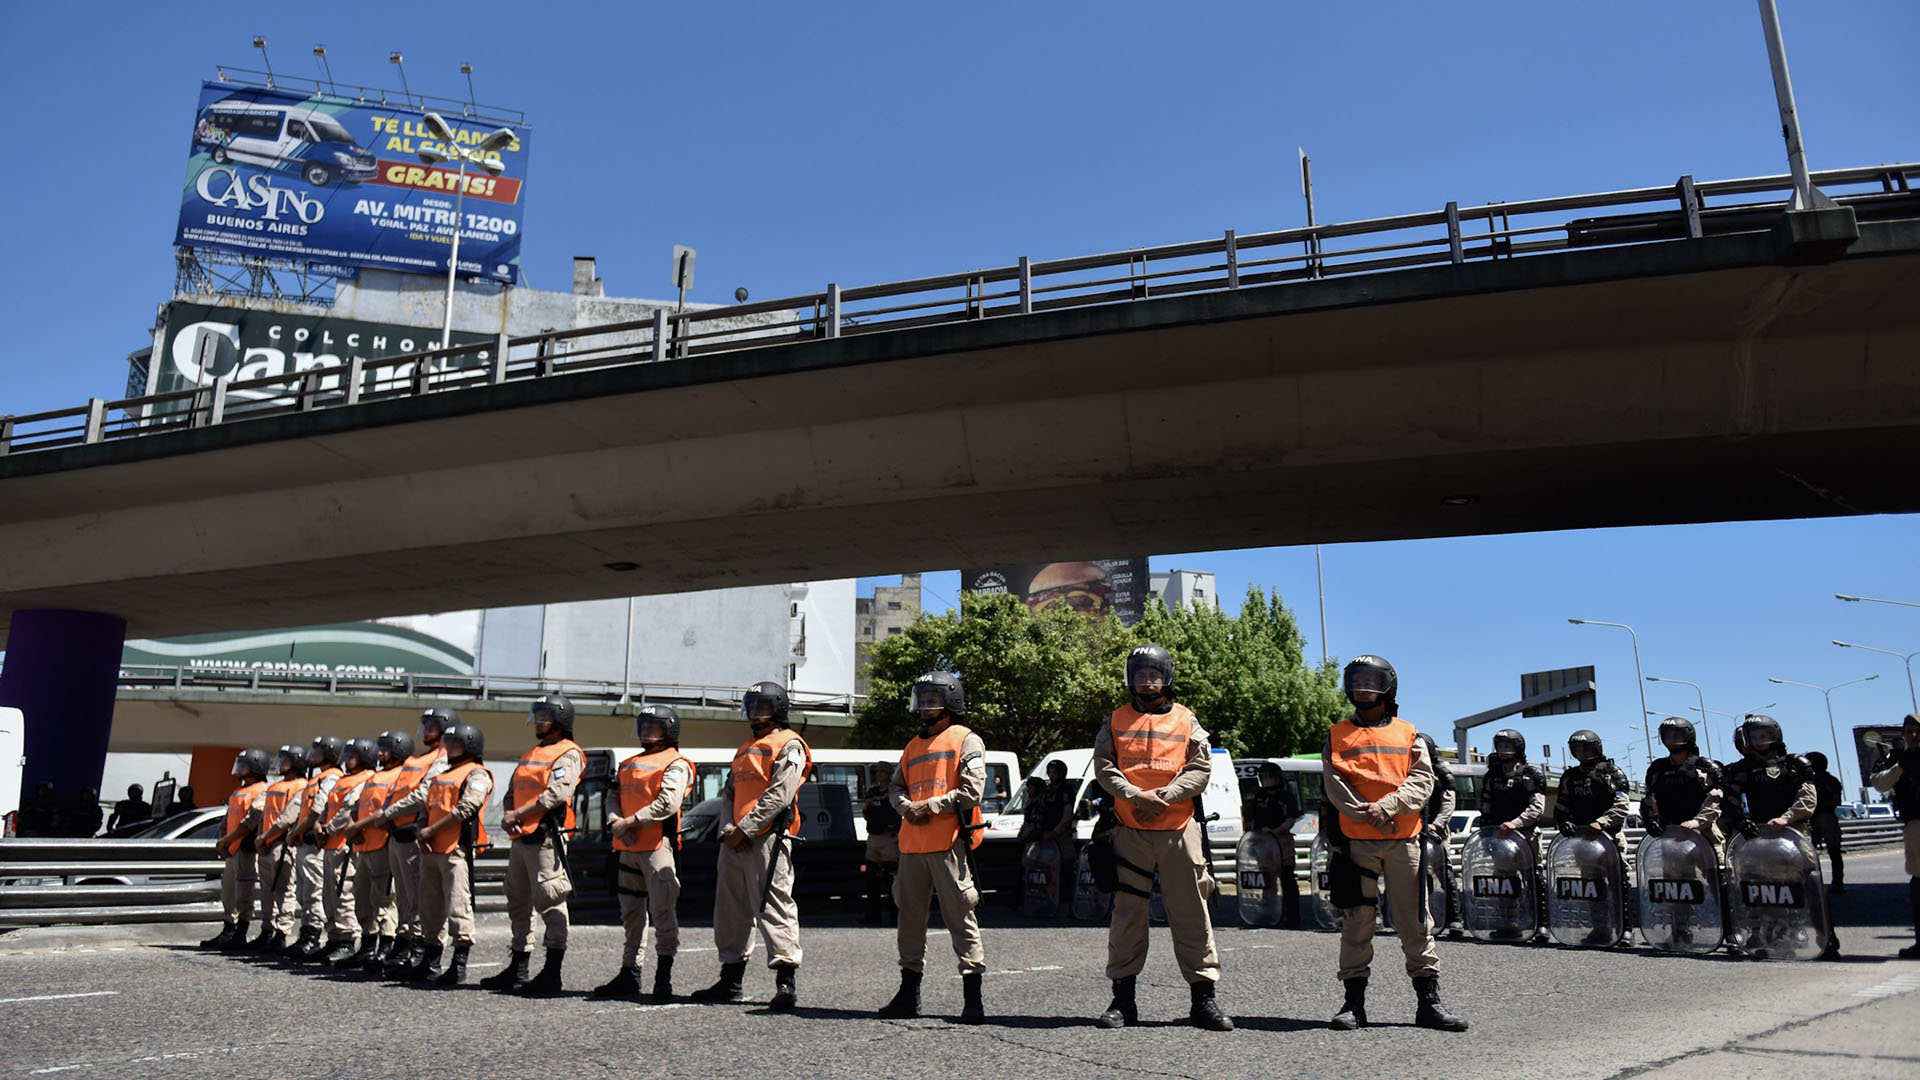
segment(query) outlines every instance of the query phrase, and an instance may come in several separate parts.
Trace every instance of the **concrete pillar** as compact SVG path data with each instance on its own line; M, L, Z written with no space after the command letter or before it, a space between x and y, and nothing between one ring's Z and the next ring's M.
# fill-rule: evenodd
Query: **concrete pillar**
M62 804L75 798L81 788L99 789L109 740L126 628L125 619L108 614L54 609L14 610L7 639L4 668L0 668L0 704L21 709L25 716L25 764L22 779L22 802L32 797L41 781L51 782Z

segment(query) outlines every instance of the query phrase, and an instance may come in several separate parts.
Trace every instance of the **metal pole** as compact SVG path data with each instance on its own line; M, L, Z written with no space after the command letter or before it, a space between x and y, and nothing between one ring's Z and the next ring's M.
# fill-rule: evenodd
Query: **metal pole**
M1323 668L1329 663L1324 582L1324 574L1321 545L1317 544L1315 546L1317 580L1318 584L1320 619L1320 642L1322 646L1322 662Z
M1909 683L1910 703L1915 712L1920 712L1920 695L1916 695L1913 663L1914 657L1920 657L1920 652L1901 654L1892 650L1888 650L1835 639L1833 642L1836 646L1856 648L1896 657L1902 659Z
M1840 774L1840 778L1844 790L1844 759L1841 755L1837 735L1837 730L1831 703L1831 688L1827 688L1823 693L1829 718L1830 737L1834 754L1833 763Z
M442 351L450 349L451 329L459 247L463 221L464 177L467 160L463 149L453 145L452 150L459 155L459 163L454 230L447 282L445 309L445 318L441 347Z
M1641 667L1641 662L1636 633L1632 627L1623 623L1569 618L1569 622L1578 625L1600 625L1621 628L1628 631L1632 639L1636 666L1637 686L1642 706L1643 717L1647 712L1644 685L1647 680ZM1649 762L1653 759L1650 731L1642 730Z
M1794 190L1792 209L1802 210L1832 203L1813 188L1806 164L1800 125L1789 74L1775 0L1758 0L1776 97Z
M619 703L624 706L631 703L631 667L634 603L634 598L628 597L627 604L625 639L625 645L623 653L623 691Z
M1299 148L1302 190L1306 206L1307 224L1310 230L1316 226L1316 221L1310 157L1304 153L1304 148ZM1319 250L1317 233L1310 233L1306 245L1306 251L1309 257L1308 265L1310 277L1317 278L1321 275L1317 257Z

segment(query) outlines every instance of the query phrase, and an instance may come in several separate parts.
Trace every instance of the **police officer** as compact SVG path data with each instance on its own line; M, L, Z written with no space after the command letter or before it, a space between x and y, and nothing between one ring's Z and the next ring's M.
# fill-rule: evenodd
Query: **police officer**
M1535 862L1531 875L1538 916L1533 941L1540 942L1548 939L1544 927L1544 895L1540 887L1538 835L1538 822L1545 809L1546 780L1541 770L1527 761L1525 736L1511 728L1497 731L1493 739L1494 755L1489 763L1480 794L1479 805L1483 826L1493 826L1501 837L1517 835L1527 843Z
M307 784L308 750L299 744L280 747L275 766L281 779L266 786L257 796L254 805L259 810L255 846L258 874L263 890L262 932L252 945L257 952L283 953L290 947L287 938L299 922L294 845L286 841L301 812L300 796Z
M1610 836L1614 842L1623 883L1627 880L1620 835L1630 809L1629 780L1613 759L1605 757L1601 738L1588 728L1573 732L1568 741L1568 758L1575 763L1561 774L1553 821L1556 829L1562 836L1584 831L1589 837Z
M1265 832L1275 840L1279 850L1278 862L1271 870L1283 892L1282 928L1300 929L1300 895L1295 863L1295 840L1292 830L1301 815L1301 809L1278 763L1264 760L1257 768L1257 787L1247 806L1245 824L1248 829Z
M345 743L339 736L324 735L312 739L309 756L313 772L301 794L299 816L289 836L290 850L295 852L297 900L303 919L298 940L289 951L289 958L297 962L309 962L319 959L329 948L326 933L328 911L326 903L326 863L316 826L326 820L326 805L343 772L340 763Z
M265 791L269 768L266 750L246 749L237 754L231 773L239 783L228 798L222 833L216 844L216 850L224 858L221 885L224 920L221 932L201 943L203 947L226 949L245 943L253 908L258 877L254 841L258 820L256 801Z
M795 804L799 788L813 765L806 742L788 726L789 709L786 690L776 682L760 682L746 692L741 706L752 737L738 748L720 796L729 803L729 823L722 828L717 864L714 936L722 969L718 981L692 996L701 1001L737 1001L742 997L745 966L752 951L752 931L758 923L775 977L776 991L768 1007L777 1010L792 1009L797 1001L797 970L802 961L797 907L793 897L792 837L800 831Z
M657 1003L672 999L671 974L679 938L677 903L681 891L675 854L679 846L681 808L696 773L693 763L679 750L681 723L676 710L666 705L645 706L636 714L634 731L642 752L620 762L615 775L617 802L607 817L618 866L616 889L625 937L621 970L613 979L595 989L592 996L604 998L637 998L648 923L653 923L657 958L650 998Z
M984 1019L982 988L984 953L976 915L979 897L972 878L969 853L982 839L980 803L987 783L982 738L960 723L967 711L959 678L943 671L921 675L910 690L909 708L924 724L921 734L909 741L890 780L889 797L904 821L899 837L900 865L894 888L900 913L898 938L902 982L895 996L878 1011L883 1019L919 1016L929 908L937 895L942 921L949 928L963 983L962 1024L980 1024Z
M427 979L441 986L459 985L465 979L474 931L472 895L472 861L477 848L488 843L481 815L494 786L491 774L484 765L484 735L474 724L463 722L454 725L442 735L448 766L429 784L425 807L426 821L419 833L419 845L425 849L419 905L426 946L424 967L408 973L411 978ZM444 957L444 950L449 937L454 947L450 962Z
M1343 689L1355 712L1332 727L1323 748L1323 786L1334 820L1322 828L1334 846L1332 875L1347 882L1335 890L1335 903L1343 909L1339 971L1345 990L1344 1004L1328 1025L1336 1031L1367 1027L1365 1000L1373 951L1375 912L1382 878L1391 909L1414 917L1396 919L1396 930L1418 1002L1416 1025L1446 1031L1467 1031L1467 1021L1450 1013L1438 997L1438 961L1420 875L1422 816L1434 783L1432 763L1412 724L1397 716L1397 674L1385 658L1363 654L1350 661L1343 673Z
M572 797L584 770L584 752L573 740L575 709L562 693L539 696L529 707L526 723L533 725L537 741L518 761L503 802L502 826L512 838L506 880L506 896L512 932L512 954L508 967L481 982L488 989L517 989L530 995L559 992L570 923L567 901L572 889L566 858L566 843L575 826ZM532 946L533 920L537 914L544 925L545 958L540 972L528 980Z
M1422 812L1423 825L1422 836L1424 854L1429 844L1437 844L1442 857L1437 865L1425 864L1425 873L1440 880L1445 898L1445 930L1451 938L1465 935L1461 912L1459 885L1451 870L1449 858L1451 835L1451 819L1457 807L1458 795L1455 775L1440 754L1437 745L1429 735L1421 732L1418 736L1427 753L1435 777L1433 790Z
M329 932L324 951L314 958L330 966L356 955L355 939L360 936L360 925L354 903L353 856L344 829L351 819L351 807L357 800L359 790L372 775L376 749L372 740L362 738L348 742L340 753L341 774L327 796L314 831L319 840L323 861L322 904ZM371 937L364 946L370 955Z
M1845 790L1841 781L1829 771L1829 761L1824 753L1813 751L1803 756L1813 771L1817 797L1817 804L1810 825L1815 842L1827 850L1832 869L1829 893L1844 893L1844 859L1842 849L1842 836L1837 816L1837 808L1845 799Z
M1903 823L1905 873L1909 874L1909 898L1914 926L1915 943L1898 951L1901 959L1920 959L1920 713L1910 713L1904 718L1901 747L1884 749L1870 773L1870 783L1880 792L1889 793L1896 812Z
M405 759L388 793L388 801L373 823L387 830L389 863L395 888L397 913L396 944L382 968L388 975L406 975L425 968L425 945L418 901L423 872L422 851L417 839L429 783L448 767L441 742L444 733L461 721L457 712L449 707L424 710L417 725L417 751Z
M1724 771L1724 815L1730 827L1748 838L1760 836L1763 830L1775 833L1804 824L1812 818L1818 802L1814 771L1806 761L1788 753L1779 723L1769 715L1750 714L1741 723L1748 754ZM1839 957L1837 935L1829 922L1829 935L1821 960Z
M1046 764L1047 783L1040 793L1040 841L1053 847L1060 859L1056 884L1062 904L1070 904L1072 879L1077 862L1077 853L1074 834L1077 821L1074 811L1078 785L1068 779L1065 761L1056 759Z
M863 807L863 817L867 831L865 866L867 877L867 909L858 922L864 925L877 925L882 922L885 909L891 902L891 892L899 861L898 834L903 820L892 804L888 791L892 770L891 765L881 764L873 767L875 781L868 790Z
M411 734L391 729L375 739L375 770L350 808L345 832L354 853L355 903L356 919L375 933L373 949L358 962L362 969L378 975L390 960L397 962L405 948L395 948L400 926L393 873L390 832L380 816L391 797L391 792L414 748Z
M1649 764L1640 812L1647 835L1658 837L1669 827L1682 827L1700 833L1718 853L1725 844L1718 824L1723 802L1724 783L1722 766L1699 753L1694 725L1684 717L1670 716L1659 725L1658 736L1668 755ZM1691 937L1691 926L1674 925L1676 940ZM1721 878L1726 877L1724 856L1719 857ZM1722 892L1723 907L1726 895L1723 879ZM1736 740L1745 737L1737 729Z
M1151 643L1134 648L1126 661L1125 674L1131 700L1114 711L1094 736L1095 777L1113 794L1120 823L1111 840L1119 875L1109 931L1107 974L1113 985L1113 1000L1096 1022L1104 1029L1137 1024L1136 981L1148 953L1149 899L1157 875L1180 975L1190 984L1190 1022L1206 1030L1229 1031L1234 1027L1215 1000L1220 968L1206 899L1215 887L1204 857L1203 823L1196 820L1196 800L1203 794L1212 770L1208 734L1191 711L1174 701L1175 664L1167 650Z

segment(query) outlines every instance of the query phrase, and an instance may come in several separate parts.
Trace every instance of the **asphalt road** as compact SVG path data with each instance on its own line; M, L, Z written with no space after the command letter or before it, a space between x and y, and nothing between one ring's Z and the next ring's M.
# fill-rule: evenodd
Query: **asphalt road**
M617 928L576 927L562 998L532 1002L470 988L433 991L219 956L190 947L209 926L24 930L0 936L0 1076L123 1077L645 1077L1274 1076L1462 1077L1912 1077L1920 1073L1920 967L1891 957L1911 936L1897 851L1850 857L1850 890L1839 902L1845 959L1828 963L1761 962L1442 941L1443 995L1474 1027L1460 1036L1412 1028L1413 999L1393 940L1382 938L1369 1008L1377 1026L1354 1034L1324 1030L1340 998L1331 934L1222 928L1222 1003L1240 1025L1234 1034L1202 1033L1184 1025L1187 995L1160 929L1140 989L1143 1026L1107 1033L1089 1022L1105 1006L1104 927L1022 925L995 909L986 928L988 1025L972 1029L948 1023L961 997L944 932L932 931L925 1019L885 1022L871 1016L895 986L893 935L836 918L805 926L800 1009L786 1015L765 1012L772 976L758 963L749 968L747 1004L646 1006L590 1001L584 994L618 965ZM688 926L676 976L682 993L706 984L717 970L708 929ZM507 951L504 919L483 917L472 978L497 970Z

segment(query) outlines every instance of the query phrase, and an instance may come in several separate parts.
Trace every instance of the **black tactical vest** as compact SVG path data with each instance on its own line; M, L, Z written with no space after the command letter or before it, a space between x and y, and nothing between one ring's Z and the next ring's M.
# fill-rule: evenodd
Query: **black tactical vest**
M1783 816L1799 796L1803 785L1813 783L1813 770L1803 759L1793 754L1762 760L1746 758L1728 767L1726 777L1728 799L1733 800L1745 796L1744 814L1752 821L1762 822Z
M1573 827L1584 828L1608 812L1628 789L1628 780L1612 759L1606 758L1570 769L1561 775L1556 804L1556 816Z
M1483 822L1482 826L1490 826L1515 819L1525 811L1535 795L1545 792L1544 778L1539 769L1529 764L1522 764L1510 774L1504 774L1497 764L1490 766L1483 780L1482 813L1493 820Z
M1677 764L1670 758L1660 758L1648 771L1648 796L1653 800L1659 820L1663 825L1677 825L1698 815L1710 791L1721 786L1721 770L1711 759L1696 755L1684 763Z

